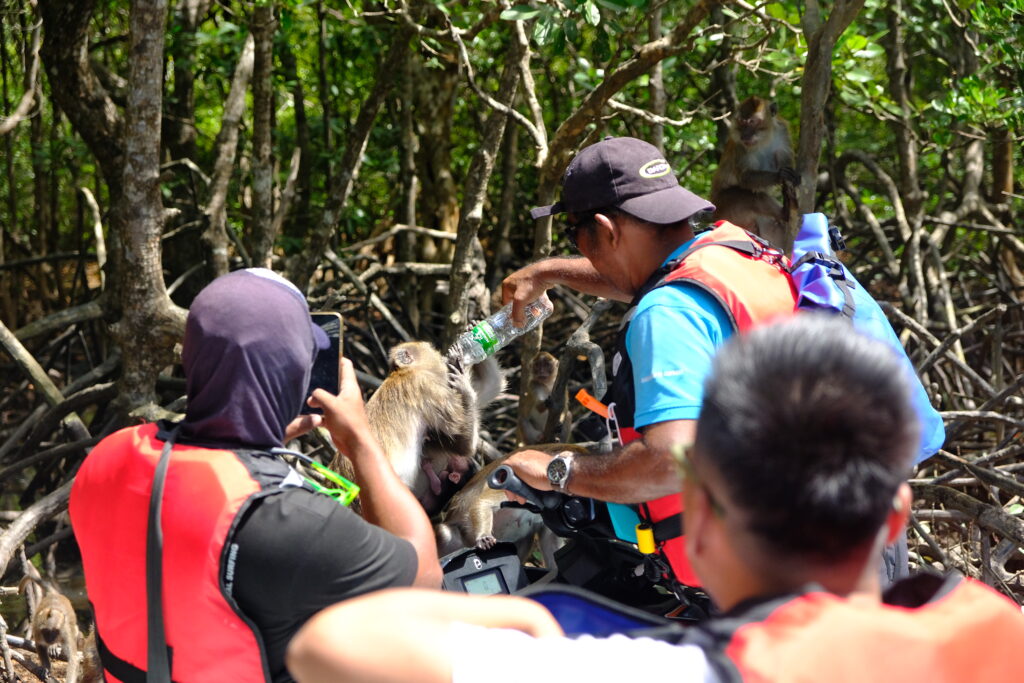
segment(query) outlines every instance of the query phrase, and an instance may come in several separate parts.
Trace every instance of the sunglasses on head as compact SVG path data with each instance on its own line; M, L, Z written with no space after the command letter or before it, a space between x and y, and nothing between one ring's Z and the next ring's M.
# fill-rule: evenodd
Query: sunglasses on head
M720 518L725 516L726 510L698 475L693 460L693 454L694 448L692 444L681 444L671 450L680 468L684 482L688 480L702 491L708 500L714 514Z

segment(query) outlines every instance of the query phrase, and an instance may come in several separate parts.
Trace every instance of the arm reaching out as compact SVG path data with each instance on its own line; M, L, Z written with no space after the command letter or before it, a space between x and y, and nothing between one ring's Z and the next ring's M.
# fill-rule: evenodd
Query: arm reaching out
M548 611L538 604L523 598L499 596L485 597L411 589L390 589L339 603L320 612L305 624L289 645L287 656L288 669L300 683L325 683L339 681L354 683L449 683L452 675L452 649L448 627L457 622L489 627L515 629L536 637L562 635L562 630Z
M357 481L360 485L363 515L366 520L413 544L416 550L419 565L414 586L439 587L441 576L433 530L423 508L410 491L397 476L370 430L364 404L351 361L343 357L339 374L341 379L339 395L335 396L322 389L315 390L309 402L312 406L322 408L324 412L323 421L338 449L350 458L353 464Z
M623 292L597 272L589 260L581 257L577 258L556 257L542 260L526 266L508 275L502 283L502 293L503 305L512 302L513 322L518 326L525 325L524 310L525 305L539 298L546 290L555 285L564 285L583 293L625 302L629 302L632 296Z

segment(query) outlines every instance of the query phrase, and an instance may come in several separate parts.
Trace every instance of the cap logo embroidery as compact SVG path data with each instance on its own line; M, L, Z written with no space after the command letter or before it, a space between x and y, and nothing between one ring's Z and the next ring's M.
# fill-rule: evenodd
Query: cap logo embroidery
M671 168L667 161L663 159L656 159L647 163L639 169L639 176L646 178L656 178L664 176L671 172Z

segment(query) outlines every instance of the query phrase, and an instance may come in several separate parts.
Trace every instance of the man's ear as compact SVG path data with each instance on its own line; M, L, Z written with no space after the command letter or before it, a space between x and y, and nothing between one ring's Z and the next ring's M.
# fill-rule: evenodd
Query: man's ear
M684 483L684 492L680 495L682 496L686 552L691 559L702 557L706 542L707 525L712 514L711 504L703 490L697 486L693 486L691 491L687 492Z
M595 231L601 233L601 236L595 235L599 240L603 237L607 238L613 248L617 245L618 240L620 236L620 227L617 221L606 215L598 212L595 216Z
M904 481L898 488L892 502L892 506L886 519L886 545L891 544L903 533L910 516L912 497L912 493L909 485Z

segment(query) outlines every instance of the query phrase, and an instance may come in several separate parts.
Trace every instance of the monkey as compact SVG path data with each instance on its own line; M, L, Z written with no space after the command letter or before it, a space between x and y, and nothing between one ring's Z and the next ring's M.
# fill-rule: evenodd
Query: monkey
M788 123L777 112L777 103L752 95L743 101L730 122L727 142L712 182L711 201L716 207L713 219L728 221L758 234L776 246L785 247L788 233L797 218L795 187L801 180L793 167L794 159ZM783 202L781 206L767 191L774 185L782 185Z
M408 486L430 515L438 513L456 489L465 484L472 472L469 463L475 461L479 438L479 409L495 398L504 389L504 376L493 357L468 369L447 360L430 343L418 341L399 344L389 351L389 374L367 402L366 409L370 427L400 479Z
M524 405L519 422L519 441L521 445L532 444L541 440L547 422L550 405L550 397L554 386L559 364L558 359L550 353L542 351L535 356L531 364L530 381L521 399ZM566 431L567 424L565 407L566 403L563 396L562 432Z
M430 484L430 488L420 501L426 511L440 511L449 500L463 487L467 484L479 469L474 461L464 456L458 455L450 455L444 469L436 473L428 461L423 461L423 470L427 477Z
M504 462L504 458L490 463L484 467L452 498L435 527L439 556L444 556L465 547L475 547L486 551L500 541L515 542L521 560L526 560L537 538L545 566L551 569L555 550L561 545L561 540L544 525L540 515L520 507L500 507L508 499L503 490L489 488L486 480L494 470ZM584 454L588 452L585 448L572 444L555 443L532 445L528 448L554 454L568 451Z
M86 633L83 638L82 648L81 683L102 683L105 679L96 641L95 628L94 624Z
M52 586L34 578L26 577L26 579L37 581L44 588L44 593L31 617L30 628L30 637L35 643L41 665L49 672L51 668L51 659L57 656L62 647L68 662L65 674L65 683L77 683L79 669L78 646L79 634L76 615L68 598Z

